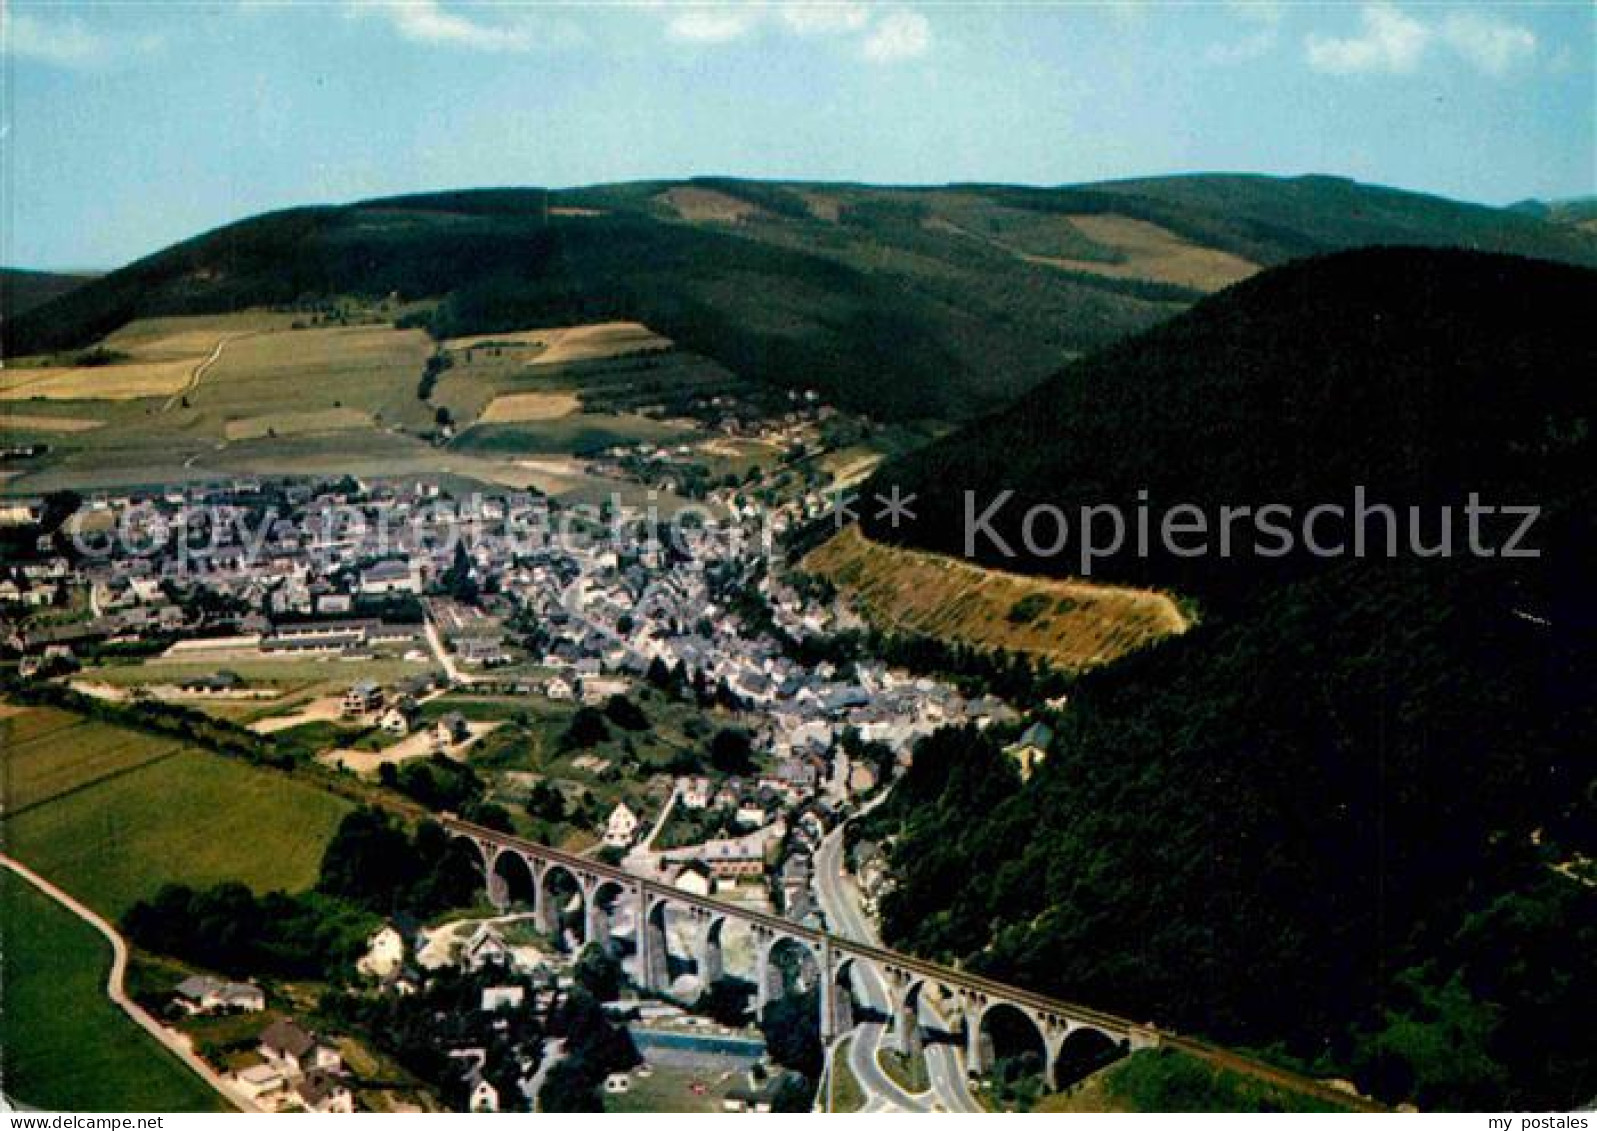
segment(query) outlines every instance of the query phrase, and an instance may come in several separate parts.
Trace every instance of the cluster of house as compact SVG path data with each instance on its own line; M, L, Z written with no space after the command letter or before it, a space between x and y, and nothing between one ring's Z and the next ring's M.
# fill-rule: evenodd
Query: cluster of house
M395 737L404 737L415 732L421 724L420 698L431 689L431 681L423 676L402 681L394 690L386 690L374 680L359 680L346 690L340 705L341 717L375 726ZM435 718L426 727L435 753L449 753L471 736L469 723L459 711L451 711Z
M507 1107L509 1099L489 1078L490 1056L513 1056L523 1097L530 1101L537 1087L537 1058L520 1049L503 1050L501 1037L512 1029L504 1010L546 1017L572 983L569 977L559 973L536 948L512 946L497 925L481 922L463 942L433 939L412 919L400 914L382 925L368 940L366 953L357 961L357 970L388 992L406 995L415 993L434 970L450 964L479 978L476 1013L462 1029L460 1038L445 1049L465 1094L467 1111L495 1113ZM544 1058L558 1059L559 1047L545 1047Z
M334 1044L303 1028L291 1019L277 1019L266 1027L259 1036L254 1063L236 1069L232 1074L232 1084L258 1106L272 1110L291 1110L297 1108L318 1114L354 1112L354 1097L346 1079L342 1055Z

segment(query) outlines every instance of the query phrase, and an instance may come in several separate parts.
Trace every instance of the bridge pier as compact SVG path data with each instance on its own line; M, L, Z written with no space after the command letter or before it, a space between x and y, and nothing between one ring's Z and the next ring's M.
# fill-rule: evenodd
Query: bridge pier
M707 993L711 985L724 976L724 960L721 939L721 934L725 921L725 916L713 916L703 912L704 917L701 929L697 934L695 961L702 994Z
M609 926L607 913L599 903L598 896L602 880L596 876L583 881L584 921L584 945L591 944L599 946L601 950L609 951Z
M965 1057L967 1074L981 1076L987 1072L990 1059L981 1026L980 1011L973 1011L965 1013Z
M642 974L644 988L659 991L669 990L671 983L669 965L669 947L665 924L666 907L663 901L652 899L641 885L638 890L640 910L639 931L639 968Z
M827 976L833 987L832 1030L833 1034L841 1034L848 1031L854 1027L854 996L852 979L855 963L854 959L845 957L839 963L837 969Z
M829 937L823 936L821 942L821 953L819 957L819 983L820 1035L823 1046L829 1046L837 1034L837 997L832 948Z

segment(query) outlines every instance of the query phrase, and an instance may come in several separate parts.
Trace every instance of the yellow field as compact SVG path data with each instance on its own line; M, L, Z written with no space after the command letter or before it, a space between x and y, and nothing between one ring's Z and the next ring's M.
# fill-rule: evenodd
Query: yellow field
M53 367L9 370L0 375L0 401L41 398L48 400L127 400L170 395L179 391L187 384L197 360L174 360L85 367Z
M1106 215L1072 215L1067 218L1075 228L1092 241L1121 253L1125 258L1118 263L1027 255L1023 259L1109 277L1147 279L1208 291L1217 290L1258 272L1258 265L1226 252L1194 245L1166 229L1150 222L1110 214Z
M295 316L262 311L249 311L235 314L180 316L136 320L110 334L102 343L105 347L143 361L186 359L200 360L212 353L219 341L241 334L290 328Z
M348 408L331 408L317 411L268 414L229 421L225 426L225 435L228 440L256 439L273 435L312 434L370 428L373 423L370 413Z
M507 423L558 419L579 411L581 403L577 395L567 392L502 394L492 400L479 418L480 423Z
M0 413L0 432L27 430L32 431L70 433L86 431L103 426L103 421L87 418L19 413L10 410Z
M669 348L672 342L636 322L609 322L572 327L534 329L451 339L445 345L450 351L458 351L489 345L516 345L540 348L540 352L526 361L528 365L542 366L608 358L636 352Z
M872 543L851 526L803 558L802 569L829 579L873 625L984 647L998 647L1040 656L1063 668L1082 669L1106 663L1160 637L1183 632L1189 624L1172 599L1156 592L1024 576L989 570L944 556ZM1024 599L1039 610L1020 623L1011 615Z

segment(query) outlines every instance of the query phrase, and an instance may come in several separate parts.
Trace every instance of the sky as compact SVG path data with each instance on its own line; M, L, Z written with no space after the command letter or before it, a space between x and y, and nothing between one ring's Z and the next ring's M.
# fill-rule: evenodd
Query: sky
M46 269L109 269L204 230L269 209L429 189L500 185L559 186L707 174L918 184L975 181L1057 184L1192 171L1327 173L1491 204L1597 193L1597 6L1584 3L1482 5L1389 0L1324 2L878 3L464 3L457 0L89 4L0 1L4 99L0 109L0 263Z

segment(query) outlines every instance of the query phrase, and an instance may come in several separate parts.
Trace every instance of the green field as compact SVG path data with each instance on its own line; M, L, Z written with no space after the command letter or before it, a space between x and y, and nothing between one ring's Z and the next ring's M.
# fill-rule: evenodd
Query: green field
M98 723L74 720L72 716L54 712L40 712L69 722L32 738L13 741L4 737L4 778L5 813L13 816L111 775L126 772L177 752L181 746L172 740Z
M95 929L8 871L0 871L0 931L3 935L4 1012L0 1032L0 1073L6 1096L15 1103L51 1110L102 1111L230 1111L212 1089L157 1045L103 995L109 962L109 948Z
M8 851L112 919L168 881L204 886L227 880L240 880L258 891L304 889L314 882L323 849L350 803L306 783L198 749L182 748L166 757L119 767L98 761L99 780L82 779L71 792L61 792L6 820L3 830ZM71 747L62 741L63 757L71 757ZM81 727L59 732L71 736Z

